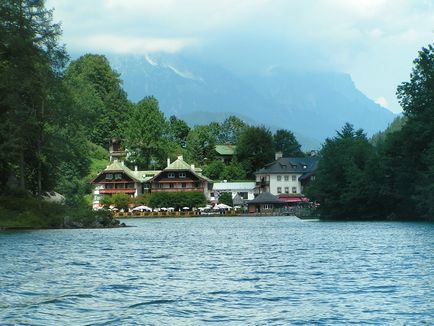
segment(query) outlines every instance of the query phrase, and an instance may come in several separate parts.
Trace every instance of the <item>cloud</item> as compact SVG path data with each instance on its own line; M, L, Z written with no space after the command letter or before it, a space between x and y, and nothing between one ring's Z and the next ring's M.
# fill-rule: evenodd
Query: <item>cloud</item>
M413 60L419 49L433 41L434 3L429 0L310 0L298 1L276 0L102 0L85 1L47 0L47 7L55 7L54 18L63 22L64 39L71 51L117 52L127 53L180 52L223 65L229 69L240 72L263 71L273 65L296 69L325 70L337 70L350 73L358 87L371 98L387 97L389 107L396 111L400 109L394 94L397 84L408 79Z
M388 104L387 100L383 97L379 97L375 100L375 104L376 103L384 107L384 108L388 108L389 105Z
M154 52L160 52L175 53L187 46L195 43L194 39L170 38L131 37L118 35L104 34L100 34L98 35L91 35L73 39L71 43L73 47L80 47L85 51L108 52L129 54L133 53L138 54L146 54Z

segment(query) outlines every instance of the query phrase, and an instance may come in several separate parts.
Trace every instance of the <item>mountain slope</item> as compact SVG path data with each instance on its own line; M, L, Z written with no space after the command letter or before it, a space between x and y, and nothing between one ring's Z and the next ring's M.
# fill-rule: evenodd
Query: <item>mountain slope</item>
M274 69L264 74L256 74L248 76L239 76L221 67L174 55L144 56L116 56L112 55L108 57L112 65L121 75L130 100L137 101L148 95L153 95L159 100L161 109L167 115L175 114L192 124L209 122L217 116L232 114L245 117L249 120L275 128L288 128L299 134L321 141L331 136L347 122L353 123L356 128L362 128L370 135L385 128L394 119L394 114L375 103L357 90L349 75L338 73L296 73L282 69Z

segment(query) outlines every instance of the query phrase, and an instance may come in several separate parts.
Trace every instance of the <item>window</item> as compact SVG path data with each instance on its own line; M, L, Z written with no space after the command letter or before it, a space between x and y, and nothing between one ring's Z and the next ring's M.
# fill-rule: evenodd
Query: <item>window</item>
M277 187L277 193L280 194L282 193L282 187Z
M292 181L296 181L296 176L294 175L292 175Z
M171 172L168 173L168 178L175 178L175 173Z
M285 187L285 194L289 194L289 187Z
M292 187L292 193L295 193L293 194L297 193L297 188L296 187Z
M186 178L186 173L184 172L180 172L179 174L179 178Z
M314 181L315 180L315 176L311 176L311 180Z
M285 181L289 181L289 176L287 175L285 175L284 178Z
M238 192L238 194L242 199L247 200L248 198L248 192Z
M114 189L113 184L106 184L106 189L113 189L113 187Z
M186 183L183 183L181 184L182 188L186 188Z
M121 180L122 178L122 174L120 173L116 173L115 176L116 181L117 180Z
M264 204L263 207L263 209L272 209L273 208L272 204Z
M278 175L277 177L277 181L281 181L281 175Z
M113 174L109 173L108 172L105 176L105 179L108 180L112 180L113 178Z
M174 188L174 184L172 183L170 183L169 186L169 188Z

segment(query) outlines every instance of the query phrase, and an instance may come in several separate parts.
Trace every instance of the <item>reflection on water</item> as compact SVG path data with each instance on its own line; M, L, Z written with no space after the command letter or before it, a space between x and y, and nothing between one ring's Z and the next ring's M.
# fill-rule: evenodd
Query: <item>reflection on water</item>
M290 217L222 218L141 219L125 221L134 228L90 230L52 230L0 233L0 324L76 325L97 324L197 325L212 322L224 325L327 324L343 324L356 323L406 325L434 324L434 278L433 274L434 250L434 225L422 223L317 222L301 221Z

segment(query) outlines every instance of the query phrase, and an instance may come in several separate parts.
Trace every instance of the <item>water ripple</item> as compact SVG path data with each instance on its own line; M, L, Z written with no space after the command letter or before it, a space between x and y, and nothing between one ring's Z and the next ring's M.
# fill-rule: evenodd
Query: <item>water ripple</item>
M434 225L422 223L362 223L308 222L286 217L254 218L222 218L139 219L125 221L137 227L124 229L86 230L53 230L14 232L0 232L0 325L30 324L45 325L196 325L214 323L225 325L300 325L313 324L324 325L365 324L390 325L434 325L433 297Z

